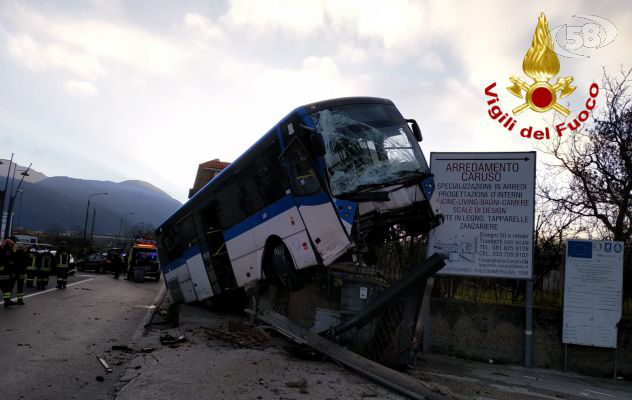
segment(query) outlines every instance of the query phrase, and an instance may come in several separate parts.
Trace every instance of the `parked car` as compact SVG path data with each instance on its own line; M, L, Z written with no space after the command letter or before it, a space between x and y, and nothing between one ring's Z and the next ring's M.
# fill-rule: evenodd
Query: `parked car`
M126 257L125 250L122 248L113 247L113 248L108 249L106 253L106 257L110 260L111 260L115 257L120 257L123 261Z
M40 253L47 251L51 252L53 255L56 252L51 244L41 243L39 243L35 245L36 250Z
M98 253L93 253L88 255L84 258L77 261L75 264L78 271L90 270L95 271L101 273L112 270L111 263L106 254Z

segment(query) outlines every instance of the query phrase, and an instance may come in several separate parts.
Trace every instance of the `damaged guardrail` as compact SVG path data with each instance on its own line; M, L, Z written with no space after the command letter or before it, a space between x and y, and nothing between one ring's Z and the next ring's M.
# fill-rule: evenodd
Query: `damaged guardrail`
M419 283L424 282L442 268L445 264L444 260L448 257L441 254L434 254L418 266L411 268L407 274L388 288L367 307L347 322L337 327L331 328L321 334L330 337L336 337L354 328L361 328L369 322L378 314L389 305L396 301L413 286Z
M306 345L366 377L395 391L414 399L443 400L445 396L433 392L419 380L399 372L366 358L327 339L336 337L354 328L360 328L368 323L388 306L399 299L415 286L423 286L426 280L432 276L445 265L446 255L435 254L419 265L411 268L407 274L386 290L370 304L353 318L345 323L317 334L298 325L288 318L267 308L257 312L250 310L245 310L257 319L271 326L280 333L298 344Z

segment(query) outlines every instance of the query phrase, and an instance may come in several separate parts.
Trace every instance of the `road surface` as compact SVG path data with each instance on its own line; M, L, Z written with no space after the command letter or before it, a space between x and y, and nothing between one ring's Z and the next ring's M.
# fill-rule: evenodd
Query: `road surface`
M112 345L126 345L144 317L163 282L134 283L129 281L113 279L112 275L103 275L92 273L79 273L69 279L67 289L55 290L55 278L51 277L48 290L27 289L25 299L26 305L0 309L0 399L112 399L114 394L114 383L122 372L116 366L122 364L129 355L111 350ZM114 369L114 373L107 373L96 356L103 356ZM103 381L96 379L103 376Z

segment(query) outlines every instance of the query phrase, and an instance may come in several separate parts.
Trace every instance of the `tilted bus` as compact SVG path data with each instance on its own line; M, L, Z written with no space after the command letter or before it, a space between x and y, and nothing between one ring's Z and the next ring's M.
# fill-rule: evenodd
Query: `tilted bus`
M405 119L389 99L353 97L323 101L296 108L196 194L156 230L159 257L165 280L173 298L182 302L203 300L237 288L247 287L263 279L272 279L290 287L297 286L301 270L326 267L338 260L360 262L367 266L375 262L374 248L393 227L407 235L420 235L439 224L438 208L433 205L434 181L419 145L421 134L416 121Z

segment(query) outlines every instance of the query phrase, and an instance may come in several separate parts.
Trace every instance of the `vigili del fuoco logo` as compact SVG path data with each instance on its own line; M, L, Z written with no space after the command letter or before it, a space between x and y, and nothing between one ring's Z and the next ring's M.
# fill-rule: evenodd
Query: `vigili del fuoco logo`
M558 77L556 83L551 85L550 80L560 73L560 64L557 54L552 50L554 46L545 15L541 12L534 35L532 43L525 56L522 64L523 72L534 81L529 83L517 76L510 76L509 81L513 84L507 88L510 93L524 100L522 104L511 111L511 116L500 108L498 94L494 92L496 82L492 83L484 90L489 99L487 103L489 107L488 115L511 133L518 122L515 118L528 109L535 112L542 113L551 111L562 115L567 120L555 125L555 133L561 138L566 131L572 132L580 128L583 122L588 119L590 111L595 107L599 89L597 83L592 83L589 89L585 107L575 118L567 118L571 112L557 101L571 95L577 87L571 85L573 76ZM537 129L531 126L520 129L520 135L525 138L533 138L537 140L550 139L552 134L549 128Z

